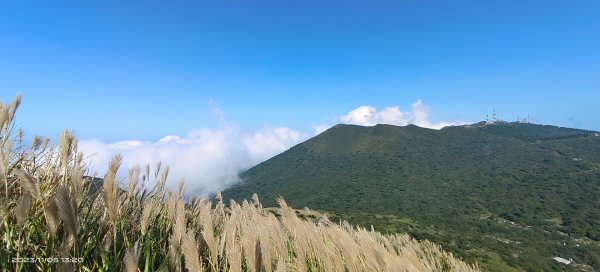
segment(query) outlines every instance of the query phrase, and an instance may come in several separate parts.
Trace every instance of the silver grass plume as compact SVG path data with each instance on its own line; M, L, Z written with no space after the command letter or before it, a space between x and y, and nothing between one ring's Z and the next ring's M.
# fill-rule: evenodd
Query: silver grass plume
M64 130L60 138L60 145L59 145L61 161L63 166L67 166L75 150L77 145L75 137L72 132L68 131L69 130Z
M182 249L185 260L186 268L190 271L203 271L202 264L198 252L197 243L192 232L187 232L182 241Z
M19 200L15 208L15 213L17 221L17 224L21 225L22 224L28 219L28 214L32 199L30 195L28 194L23 194L19 199Z
M161 166L161 162L160 160L157 164L154 175L155 175L155 179L158 178L158 174L160 173Z
M20 104L21 104L22 96L21 94L17 94L14 99L10 107L7 121L10 123L14 118L16 111Z
M134 195L139 179L140 172L140 168L138 164L128 170L128 185L129 183L128 196L130 197Z
M156 207L156 202L152 199L145 201L145 203L142 212L142 216L140 222L140 229L142 236L144 236L151 220L151 217Z
M44 211L44 215L46 220L46 225L52 236L55 236L57 230L60 223L59 212L59 208L54 198L50 198L48 205L45 209Z
M24 189L24 193L28 193L31 197L35 198L39 198L40 194L38 182L30 175L20 169L16 169L15 172L17 176L19 179L21 187Z
M144 181L146 181L150 179L150 165L148 164L146 164L145 168L145 172L142 178L143 178Z
M125 271L130 272L135 272L139 271L138 266L138 262L140 254L138 246L139 246L138 242L136 242L133 248L130 248L126 250L123 260L125 267Z
M105 200L107 206L107 210L113 224L115 223L118 217L119 208L118 201L118 186L116 183L116 175L121 163L122 159L121 155L115 155L109 164L108 170L104 180L103 189Z
M65 226L69 233L76 237L78 233L78 216L75 211L75 208L73 207L71 197L68 189L65 186L61 185L56 189L54 196L54 200L58 208L59 217L61 218Z
M7 124L7 123L9 115L9 108L2 103L0 103L0 128L4 129L5 127L6 129L6 131L9 124Z

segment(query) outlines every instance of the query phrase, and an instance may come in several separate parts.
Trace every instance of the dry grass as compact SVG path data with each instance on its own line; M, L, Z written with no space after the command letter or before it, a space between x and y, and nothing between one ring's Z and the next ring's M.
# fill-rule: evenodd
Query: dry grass
M478 271L477 267L464 263L430 242L419 242L404 234L385 235L341 222L337 224L331 222L325 217L315 221L301 219L281 198L277 215L270 209L264 209L255 194L250 201L224 203L219 193L214 203L205 199L183 200L183 183L175 194L165 189L169 168L158 165L151 176L150 166L133 168L129 172L127 184L121 184L116 176L122 160L118 155L112 160L105 176L102 188L98 189L91 178L84 178L83 155L77 152L77 139L69 132L64 132L58 146L50 146L46 139L35 137L30 147L23 144L23 134L14 128L14 115L21 100L19 96L11 105L0 104L0 207L0 270L5 271L122 271L305 271Z

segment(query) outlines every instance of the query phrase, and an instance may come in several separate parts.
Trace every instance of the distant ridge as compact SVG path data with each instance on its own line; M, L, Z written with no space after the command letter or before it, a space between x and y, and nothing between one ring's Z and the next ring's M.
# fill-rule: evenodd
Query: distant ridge
M254 192L258 193L266 206L275 205L275 198L281 194L292 206L330 211L360 223L368 224L375 221L376 227L393 231L408 231L415 236L433 240L460 255L483 262L484 268L491 269L542 270L560 270L551 259L557 253L594 264L595 269L600 269L600 250L596 251L597 242L561 247L557 246L563 235L600 242L600 137L593 131L535 124L499 122L491 124L482 122L470 125L445 127L441 131L413 126L376 125L371 127L339 124L242 173L242 182L223 192L226 198L240 199L247 198ZM389 215L403 219L393 224L377 215ZM508 249L499 240L520 241ZM501 220L524 228L521 232L517 232ZM517 251L520 258L513 258Z
M567 139L594 135L597 131L593 131L571 128L561 127L549 125L541 125L535 124L514 122L508 123L498 123L486 124L482 122L477 124L483 130L496 135L516 138L529 141L538 140Z

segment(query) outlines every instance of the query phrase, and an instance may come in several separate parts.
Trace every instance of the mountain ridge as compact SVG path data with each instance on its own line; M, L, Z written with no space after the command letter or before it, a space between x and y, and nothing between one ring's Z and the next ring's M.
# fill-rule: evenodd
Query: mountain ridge
M416 236L431 239L447 247L458 253L464 245L459 241L443 241L450 236L468 233L477 245L492 243L474 235L477 229L486 229L483 233L497 238L499 233L509 240L520 240L524 234L514 235L496 221L505 220L524 226L533 226L537 239L558 240L559 231L573 237L596 241L600 239L600 202L596 201L600 193L600 139L594 131L519 123L501 123L487 124L479 123L436 130L410 125L406 126L378 125L367 127L352 125L337 125L242 173L242 182L223 192L226 198L239 199L255 192L259 194L266 206L274 204L273 200L280 195L294 206L323 210L350 217L357 214L398 216L412 220L421 226L422 230L412 230ZM515 261L506 250L498 256L503 264L519 269L554 269L548 255L543 261L535 261L532 255ZM585 258L597 260L588 262L600 266L600 256L584 251ZM392 226L375 223L375 227L406 230L407 226L399 224ZM420 233L429 225L436 226L431 233ZM545 253L549 255L551 251L569 253L559 248L553 248ZM532 249L544 251L542 244L534 244ZM551 229L551 237L544 236L544 229ZM473 254L478 261L489 261L477 254ZM549 220L560 221L560 224L548 224ZM357 219L357 223L368 223L367 220ZM489 251L496 252L495 246L488 247ZM522 246L518 250L532 250ZM493 231L497 227L503 231ZM486 216L490 219L477 219Z

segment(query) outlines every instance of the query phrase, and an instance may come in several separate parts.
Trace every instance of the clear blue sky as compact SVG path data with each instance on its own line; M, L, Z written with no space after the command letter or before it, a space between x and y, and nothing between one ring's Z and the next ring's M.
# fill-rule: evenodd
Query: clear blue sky
M214 126L216 121L210 116L209 99L213 101L243 128L251 129L268 124L304 129L327 122L363 104L377 107L400 106L404 111L418 98L432 108L431 119L479 121L495 108L504 119L515 119L517 115L533 114L534 122L600 130L600 1L429 1L425 0L367 1L226 1L71 1L0 1L0 99L7 102L19 91L24 97L19 119L27 132L55 136L64 128L72 128L82 138L154 140L167 134L183 134L195 128Z

